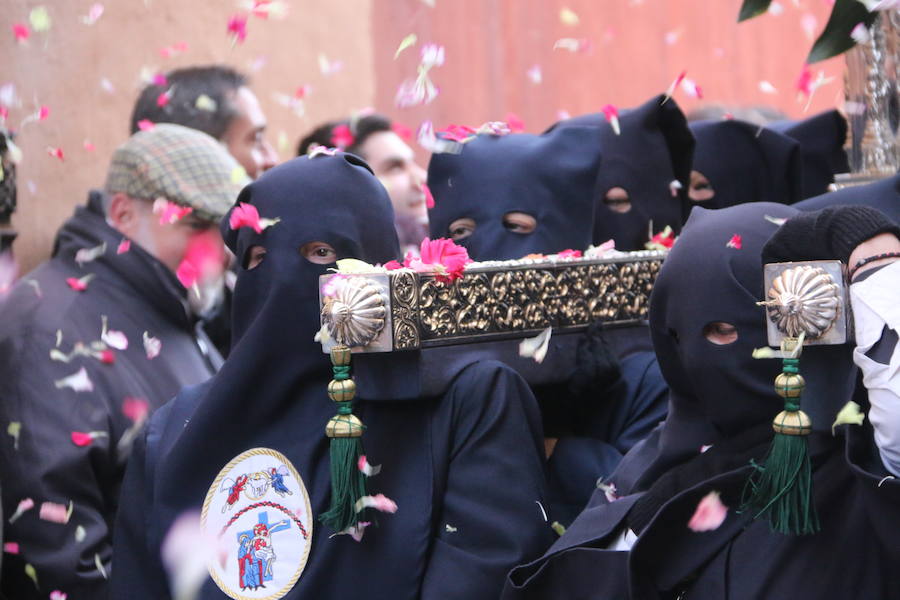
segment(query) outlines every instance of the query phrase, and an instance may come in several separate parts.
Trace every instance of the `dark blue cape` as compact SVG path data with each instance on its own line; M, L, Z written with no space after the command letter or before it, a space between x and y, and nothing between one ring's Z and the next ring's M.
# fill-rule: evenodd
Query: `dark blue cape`
M810 437L814 500L823 530L814 536L788 536L772 533L767 520L751 521L751 514L737 510L751 468L748 461L764 457L772 434L770 421L783 404L772 389L778 361L752 360L750 350L765 345L764 312L754 303L762 294L760 250L775 228L763 216L786 217L796 213L790 207L755 203L718 211L695 210L662 270L651 300L651 328L662 371L670 387L670 412L664 425L631 451L611 479L621 497L611 503L599 489L584 512L542 558L512 571L503 598L631 598L649 599L682 597L703 599L899 597L896 563L900 555L895 533L900 522L900 487L878 461L870 426L844 426L834 438L829 428L839 408L852 396L855 380L849 349L844 346L806 348L800 363L806 383L802 408L811 414L814 432ZM714 490L730 510L724 524L712 532L695 533L686 526L701 499ZM735 324L739 339L727 345L714 345L703 337L703 326L713 320ZM639 534L631 552L606 549L627 527ZM734 233L742 234L741 250L724 246ZM856 398L865 408L865 398Z
M243 191L238 201L252 203L263 217L282 220L258 234L247 226L232 232L223 221L223 236L242 264L234 294L234 348L219 374L203 386L185 390L150 422L146 438L137 446L124 483L116 533L112 598L169 598L159 550L171 523L184 512L199 509L218 472L236 456L251 448L269 448L284 454L297 470L309 493L313 516L327 510L330 497L329 444L323 428L336 409L325 393L330 374L329 362L312 336L318 329L318 279L326 267L308 262L298 250L314 240L332 245L338 258L355 257L375 264L396 258L399 253L389 199L366 165L351 155L299 157L270 171ZM506 571L517 562L545 549L550 532L543 515L543 474L540 422L536 405L526 383L509 368L488 360L462 370L442 396L398 401L361 388L355 412L368 427L362 440L369 460L384 469L369 481L370 493L383 493L399 505L397 514L381 514L359 544L347 535L330 537L333 532L314 519L310 556L302 575L284 598L337 598L361 593L373 598L496 598ZM265 246L266 254L260 265L248 270L245 258L253 246ZM200 593L202 599L224 597L214 582L208 581Z

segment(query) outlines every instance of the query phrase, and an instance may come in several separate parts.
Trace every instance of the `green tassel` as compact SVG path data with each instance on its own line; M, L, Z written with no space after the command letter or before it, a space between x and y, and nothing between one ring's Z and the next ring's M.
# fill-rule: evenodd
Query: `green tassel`
M775 390L785 401L784 410L773 420L773 427L776 432L769 450L762 465L751 461L754 469L745 488L742 510L754 511L754 518L767 517L774 532L794 535L816 534L820 528L812 496L812 470L809 456L807 436L811 430L811 423L808 416L800 410L800 396L805 384L799 373L799 358L784 358L783 372L775 379Z
M333 437L330 442L331 501L329 510L318 517L320 521L335 532L342 532L364 520L361 515L356 512L355 507L357 500L367 495L365 475L358 468L358 460L363 455L361 437Z
M755 511L754 518L768 517L773 531L786 534L801 535L817 533L820 527L812 498L811 483L811 467L806 436L776 433L763 465L753 463L755 470L748 483L749 487L745 491L744 508Z

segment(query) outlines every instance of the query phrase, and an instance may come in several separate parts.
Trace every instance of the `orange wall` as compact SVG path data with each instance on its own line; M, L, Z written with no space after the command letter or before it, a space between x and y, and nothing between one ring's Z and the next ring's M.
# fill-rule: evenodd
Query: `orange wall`
M224 31L229 17L241 3L237 0L104 0L105 12L93 26L80 22L95 0L44 0L54 22L48 34L33 34L26 45L14 43L10 24L24 22L39 0L5 0L0 25L0 84L13 82L24 105L11 111L10 125L16 129L24 116L43 104L51 108L48 120L27 125L17 138L26 158L19 169L20 207L12 222L21 234L14 247L25 271L48 255L54 232L91 187L102 183L110 152L127 136L127 122L143 68L162 69L221 61L249 72L270 121L270 140L280 147L282 159L292 156L298 138L319 122L373 105L414 129L427 117L439 127L452 123L475 125L515 112L531 131L540 131L555 120L560 108L575 114L594 111L606 103L629 107L660 91L683 69L703 87L709 100L740 104L771 103L797 117L803 113L792 88L810 43L800 28L800 17L807 12L816 16L822 28L827 5L822 0L780 0L785 12L738 26L735 21L739 0L433 0L433 9L423 0L288 0L289 11L283 20L250 18L248 41L233 47ZM446 64L432 72L442 94L429 106L401 110L394 108L395 91L404 78L414 76L421 44L431 41L446 45ZM825 73L839 77L818 92L810 111L837 105L843 62L839 59L824 64ZM312 86L304 117L297 116L274 98L276 93L289 94L304 83ZM593 39L593 53L573 54L552 47L562 37ZM342 70L328 77L320 73L318 54L345 62ZM420 43L393 60L399 42L409 33L417 33ZM188 52L172 58L160 57L159 48L187 41ZM565 6L581 17L578 26L563 26L558 15ZM535 86L525 75L534 63L542 66L543 82ZM760 79L769 80L780 92L770 97L757 90ZM46 147L62 147L65 162L47 155ZM680 92L675 96L685 109L696 105ZM103 77L115 86L112 94L100 88ZM668 31L679 37L671 46L663 40ZM257 71L251 67L261 56L267 60ZM92 153L83 149L85 139L95 144Z
M281 148L281 158L291 157L299 135L326 117L373 103L374 75L371 59L370 12L371 0L307 0L291 2L284 20L251 18L245 44L233 46L225 33L229 16L238 10L239 2L228 0L101 0L106 11L92 27L79 21L96 0L44 0L54 23L47 34L32 34L26 46L13 42L11 23L27 23L29 12L40 1L4 0L0 25L0 84L13 81L24 106L11 112L10 125L17 129L21 119L40 103L51 108L48 120L27 125L17 139L25 157L19 168L19 207L12 224L20 232L14 247L24 272L48 256L55 230L71 213L75 205L84 201L88 188L103 184L110 153L128 136L128 119L140 85L141 68L164 70L186 65L225 62L249 73L270 123L270 139L275 145L280 137L289 143ZM304 83L313 86L302 119L276 101L275 93L291 94ZM318 53L344 61L344 69L326 78L318 66ZM189 45L186 53L166 59L161 56L158 49L184 41ZM46 154L46 146L61 147L66 155L64 163ZM111 94L100 87L104 77L115 86ZM85 139L96 145L93 153L83 149ZM251 65L263 56L265 65L255 71Z
M556 120L558 109L577 114L596 111L608 102L626 108L664 91L683 69L703 88L707 101L742 105L771 104L794 116L802 116L806 103L798 103L794 86L811 43L800 26L803 15L811 14L823 28L829 8L823 0L779 0L784 10L779 16L767 15L739 25L735 22L740 0L438 0L432 10L420 0L384 1L375 3L374 28L377 104L411 127L430 117L438 128L452 122L476 126L487 120L502 119L509 110L524 119L527 130L538 132ZM408 50L396 60L392 57L401 39L410 33L417 33L420 43L432 41L446 46L446 65L433 70L433 80L441 86L441 95L429 106L401 110L394 108L394 97L398 84L415 73L419 49ZM813 67L839 77L816 93L809 111L835 107L840 101L843 59L836 59ZM591 39L595 48L590 53L578 54L552 49L556 40L567 37ZM563 7L575 12L580 22L574 26L563 25L559 16ZM542 66L543 82L535 86L525 73L534 64ZM678 92L675 98L686 111L700 104ZM774 85L779 93L770 96L758 90L762 79ZM667 33L678 39L667 44Z

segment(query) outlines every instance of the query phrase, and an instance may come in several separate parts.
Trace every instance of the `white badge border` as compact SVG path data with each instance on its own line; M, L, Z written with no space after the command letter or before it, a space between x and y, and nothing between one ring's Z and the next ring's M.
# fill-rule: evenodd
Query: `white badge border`
M303 496L307 515L312 515L310 499L305 483L291 461L284 455L276 450L268 448L258 447L244 451L231 460L222 468L209 489L204 502L201 515L201 526L205 532L208 511L213 500L217 495L222 481L231 471L234 467L244 460L252 456L263 455L272 457L286 465L294 477ZM221 581L217 571L213 564L208 564L207 569L210 576L223 593L236 600L278 600L288 594L294 587L299 580L307 564L312 545L314 521L311 517L309 521L308 542L304 555L291 579L279 590L268 596L262 598L247 596L231 590L225 583Z

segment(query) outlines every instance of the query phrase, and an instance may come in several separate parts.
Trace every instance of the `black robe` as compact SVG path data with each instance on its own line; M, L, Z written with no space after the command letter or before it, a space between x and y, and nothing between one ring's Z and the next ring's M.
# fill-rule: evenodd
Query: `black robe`
M362 594L375 598L497 598L509 567L546 549L552 534L544 515L542 443L538 409L527 385L512 369L486 360L460 370L442 396L395 400L370 387L360 389L354 412L366 426L363 442L369 463L382 465L381 473L369 479L370 494L384 494L399 506L396 514L374 514L359 520L372 522L360 542L329 529L316 518L328 509L331 492L329 444L323 428L336 409L325 393L330 374L329 360L312 338L318 328L318 279L327 266L309 263L297 250L313 240L330 244L339 258L354 257L376 264L398 257L390 202L383 187L358 158L340 153L336 156L300 157L273 169L243 191L238 201L253 204L264 218L281 218L280 222L258 233L247 227L234 231L223 221L223 235L240 260L256 245L268 250L262 262L251 270L243 261L234 294L234 348L219 374L203 386L186 390L152 420L145 440L137 449L124 484L116 534L112 599L170 598L160 551L166 534L179 516L202 508L207 519L246 514L262 522L285 506L293 511L301 495L295 476L302 480L309 495L308 509L299 503L303 528L288 524L268 540L253 538L261 556L269 546L277 557L266 589L285 598L333 598ZM255 448L278 452L297 471L289 473L292 496L262 482L261 491L218 486L222 473L237 486L242 479L229 471L238 457ZM226 567L245 556L240 536L226 526L218 536L227 543ZM221 582L235 594L259 584L236 574ZM309 551L298 581L288 576L303 564L289 559L298 544ZM216 582L206 581L200 599L225 598Z

